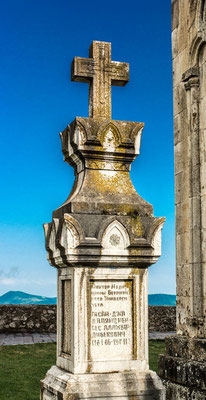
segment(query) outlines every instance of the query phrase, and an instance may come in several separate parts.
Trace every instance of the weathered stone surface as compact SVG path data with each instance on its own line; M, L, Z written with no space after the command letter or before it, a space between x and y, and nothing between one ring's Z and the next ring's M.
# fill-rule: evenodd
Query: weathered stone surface
M162 383L154 371L142 372L131 371L118 372L111 374L80 374L76 375L70 374L56 367L52 367L47 373L46 378L42 381L41 400L54 399L76 400L93 399L108 400L106 399L125 400L137 399L140 400L150 399L157 400L164 400L164 389L162 389Z
M43 332L47 333L56 331L56 306L54 305L0 305L0 333L5 332L11 333L14 332Z
M177 337L167 341L167 348L166 355L160 358L159 370L160 376L164 379L168 399L206 399L205 376L205 369L206 351L205 347L206 327L206 275L205 252L205 237L206 211L205 207L206 169L206 146L205 137L206 115L206 44L206 11L205 0L173 0L172 5L173 77L174 95L174 133L175 155L175 194L176 216L176 260L177 282Z
M206 364L201 362L190 360L185 361L185 359L175 357L161 356L159 358L159 371L161 377L181 385L199 390L203 392L206 388L205 384L206 380Z
M147 278L147 270L143 269L121 268L79 268L60 268L59 273L59 286L58 290L60 301L58 305L59 309L58 318L57 366L75 374L109 372L131 370L148 370L147 340L148 334L145 330L147 319L147 303L145 285ZM74 295L65 291L62 283L70 280ZM77 303L72 308L71 314L67 314L67 298L69 296L71 304ZM65 336L71 344L65 352ZM68 324L71 333L68 337Z
M176 223L177 239L176 243L177 265L177 329L178 333L196 337L204 337L206 333L206 299L205 295L206 279L204 260L204 227L206 218L204 202L205 180L205 141L203 132L206 120L204 102L206 95L206 78L205 15L205 2L198 0L196 2L189 0L180 1L176 0L173 4L173 29L173 59L174 81L174 121L175 143L175 181L176 191L175 195L176 211Z
M183 359L189 360L193 360L199 362L203 361L202 362L206 361L205 359L206 345L206 339L198 339L200 338L194 339L186 336L182 336L178 335L180 336L167 337L165 340L166 344L166 354L170 357L174 356Z
M74 167L76 179L71 193L66 202L54 212L52 222L44 225L45 229L46 246L49 262L58 269L57 338L57 369L43 381L42 392L42 400L62 398L68 399L73 395L83 398L114 398L128 399L132 396L163 398L164 391L156 375L148 370L148 310L147 267L156 262L161 254L161 232L165 219L153 217L153 207L140 197L134 188L129 175L130 165L139 153L143 123L111 120L111 84L125 84L129 79L129 64L111 62L111 44L103 42L92 42L89 59L75 58L72 67L72 79L89 82L90 87L89 100L89 118L77 118L61 133L62 149L65 161ZM115 376L109 374L126 371L133 375L134 390L125 389L125 374L118 374L120 383L116 386ZM65 375L66 384L54 374L65 374L64 370L72 374ZM81 374L83 374L84 390L78 382ZM62 387L62 391L56 388L56 381ZM74 389L70 390L72 381L76 382ZM115 385L107 384L111 377ZM148 383L154 379L154 383L148 389ZM88 377L88 391L85 393L86 382ZM140 385L135 371L139 371ZM99 377L102 381L99 389ZM155 382L159 382L158 391ZM49 388L47 384L48 378L50 383Z
M195 387L187 387L176 383L170 382L167 380L163 380L164 385L166 389L167 397L165 398L169 399L182 400L182 399L189 400L205 400L205 391L201 391L198 389L193 388Z
M206 339L196 339L183 336L166 337L166 354L159 356L158 370L166 388L166 398L169 399L205 399L206 393L206 365L205 361L206 347Z
M176 307L174 306L149 306L148 311L149 309L149 320L148 318L149 326L149 331L152 332L174 332L176 329Z
M73 81L84 82L89 83L89 117L96 118L111 119L111 85L124 86L129 80L129 64L120 62L111 61L111 43L94 41L90 47L89 52L89 57L88 59L77 57L74 58L72 65L72 70L71 77Z

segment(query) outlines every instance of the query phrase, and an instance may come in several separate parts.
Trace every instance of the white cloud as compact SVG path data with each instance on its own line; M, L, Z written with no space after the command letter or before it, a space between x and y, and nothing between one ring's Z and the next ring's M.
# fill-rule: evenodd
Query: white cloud
M51 280L51 279L46 281L44 280L26 279L19 279L3 277L4 278L0 278L0 284L7 285L19 285L21 284L26 285L26 284L30 285L32 284L40 286L45 286L52 285L56 284L56 280Z
M16 280L11 278L4 278L0 279L0 284L5 285L12 285L16 284Z

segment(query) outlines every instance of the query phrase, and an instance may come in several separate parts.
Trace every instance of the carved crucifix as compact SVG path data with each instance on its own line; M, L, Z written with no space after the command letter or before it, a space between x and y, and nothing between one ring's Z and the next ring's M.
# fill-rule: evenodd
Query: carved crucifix
M74 81L89 83L89 117L111 119L111 85L124 86L129 80L129 64L121 62L111 61L111 43L95 41L94 40L89 50L89 58L85 58L75 57L72 64L72 72L71 79Z

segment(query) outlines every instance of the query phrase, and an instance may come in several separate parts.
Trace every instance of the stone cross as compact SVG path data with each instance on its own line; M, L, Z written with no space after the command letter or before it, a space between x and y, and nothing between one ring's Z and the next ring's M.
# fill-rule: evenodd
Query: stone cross
M124 86L129 80L129 64L121 62L111 61L111 43L95 41L94 40L89 50L89 58L85 58L75 57L72 64L72 80L80 82L89 82L89 117L96 118L104 118L110 120L111 118L111 85Z

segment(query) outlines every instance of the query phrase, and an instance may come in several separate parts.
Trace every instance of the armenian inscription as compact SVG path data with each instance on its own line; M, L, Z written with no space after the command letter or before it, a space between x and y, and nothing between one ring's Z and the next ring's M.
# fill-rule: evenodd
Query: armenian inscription
M92 360L111 359L131 358L133 353L133 341L132 332L133 318L132 316L133 312L132 297L133 281L129 279L127 280L90 280L91 321L90 352Z

